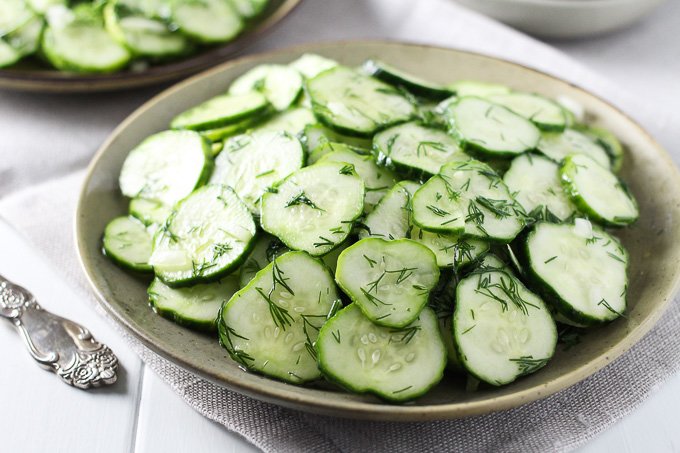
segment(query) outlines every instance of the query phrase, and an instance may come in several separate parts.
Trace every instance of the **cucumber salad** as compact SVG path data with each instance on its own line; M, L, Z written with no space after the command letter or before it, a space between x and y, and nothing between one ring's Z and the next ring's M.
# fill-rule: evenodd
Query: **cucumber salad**
M268 5L269 0L5 0L0 1L0 68L12 66L25 58L34 56L57 70L80 73L106 73L118 71L128 67L139 70L150 64L188 56L208 46L232 41L258 18Z
M355 69L318 55L306 54L290 64L266 64L250 68L220 94L176 115L166 130L150 136L129 152L118 178L122 194L130 200L128 215L111 220L103 233L103 251L114 263L141 276L150 275L148 294L153 311L189 328L213 333L239 367L293 384L313 383L323 379L351 392L369 393L391 403L418 399L447 374L466 375L469 387L506 385L549 364L559 342L571 343L586 329L626 316L628 254L612 230L628 226L638 218L637 202L617 174L623 159L623 146L610 132L590 125L553 99L482 81L458 81L447 85L426 81L376 60Z

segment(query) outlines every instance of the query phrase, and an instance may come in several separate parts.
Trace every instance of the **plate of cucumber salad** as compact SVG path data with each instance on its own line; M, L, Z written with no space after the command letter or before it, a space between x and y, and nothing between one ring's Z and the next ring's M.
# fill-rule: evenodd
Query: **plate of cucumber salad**
M461 417L507 409L550 395L589 376L626 351L651 328L678 285L680 176L666 153L637 124L603 100L557 78L505 61L450 49L369 41L307 46L250 57L220 66L167 90L133 113L103 146L90 167L77 213L77 242L83 266L104 307L145 345L182 367L227 388L288 407L348 417L390 420L423 420Z
M214 65L241 50L259 35L284 18L301 0L196 0L188 1L166 0L3 0L0 4L0 87L25 90L71 92L109 90L136 87L176 79Z

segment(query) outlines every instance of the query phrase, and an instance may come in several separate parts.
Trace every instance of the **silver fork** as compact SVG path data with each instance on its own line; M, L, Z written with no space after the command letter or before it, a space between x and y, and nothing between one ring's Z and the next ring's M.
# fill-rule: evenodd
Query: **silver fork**
M113 384L117 380L118 360L109 347L96 341L86 328L74 322L51 313L41 308L32 294L27 290L0 275L0 317L7 319L16 327L33 359L43 368L54 372L67 384L83 389Z

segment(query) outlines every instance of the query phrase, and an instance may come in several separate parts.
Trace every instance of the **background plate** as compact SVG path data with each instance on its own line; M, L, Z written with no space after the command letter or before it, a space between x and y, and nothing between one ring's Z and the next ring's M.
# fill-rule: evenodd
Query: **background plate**
M140 71L126 70L109 74L82 74L62 72L52 69L33 58L21 62L12 68L0 69L0 88L27 91L69 93L111 91L152 85L178 79L216 65L226 60L257 40L261 35L283 20L302 0L271 0L263 13L257 18L233 41L203 50L194 55L162 64L149 65L148 69Z
M76 215L76 239L82 264L102 306L133 335L149 348L185 369L225 387L265 401L303 410L338 416L384 420L415 421L462 417L508 409L542 398L585 379L627 350L647 332L659 318L679 284L680 238L680 175L666 152L638 125L611 105L575 86L543 73L509 62L477 54L450 49L372 41L308 45L244 58L219 66L168 89L141 107L121 124L102 147L91 164L81 195ZM353 395L328 387L298 387L242 371L214 338L189 331L153 313L147 304L146 289L148 282L121 271L101 254L101 234L110 218L127 213L127 201L119 194L118 183L120 168L129 151L150 134L163 130L176 114L225 90L234 78L256 65L264 62L287 63L306 52L314 52L354 66L369 58L378 58L427 79L443 83L458 79L476 79L507 84L517 89L537 92L549 96L565 95L585 106L592 122L611 129L626 144L627 152L622 174L639 201L641 214L639 222L619 234L630 253L629 288L629 308L627 317L597 329L582 338L582 342L565 352L560 344L555 358L542 370L505 387L484 389L473 393L464 392L464 379L448 375L437 387L415 402L403 405L391 405L369 396Z

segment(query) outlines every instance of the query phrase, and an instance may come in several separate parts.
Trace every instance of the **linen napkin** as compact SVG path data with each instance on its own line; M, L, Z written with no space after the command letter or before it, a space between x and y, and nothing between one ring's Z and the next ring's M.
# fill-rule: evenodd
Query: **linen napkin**
M240 434L266 452L321 451L565 451L582 444L634 409L661 383L680 368L680 305L675 301L654 330L627 354L584 382L543 400L510 411L462 420L404 424L345 420L308 414L257 401L223 389L186 372L158 356L121 330L131 346L153 370L192 407L205 416ZM558 52L527 37L457 6L448 0L358 0L354 1L313 0L305 3L284 25L257 48L270 48L310 40L373 37L401 39L475 50L520 62L554 74L588 88L631 113L669 149L678 149L680 141L670 130L676 119L659 111L651 112L636 104L629 96ZM83 172L79 171L17 192L0 200L0 214L37 246L82 296L84 300L94 301L79 267L73 245L72 220ZM121 114L139 97L140 104L147 92L124 95L120 108L109 95L77 100L82 110L65 117L59 115L60 103L47 100L44 105L54 109L52 114L43 113L36 123L23 122L19 131L2 130L0 143L9 143L4 136L18 137L46 129L54 142L47 145L66 149L67 144L81 144L77 137L90 144L102 139L108 120L112 129ZM14 159L10 167L0 167L0 175L10 175L17 180L35 182L35 171L44 180L54 166L63 174L82 165L90 150L76 145L76 154L58 162L59 156L24 140L27 153L37 153L38 160ZM31 97L31 110L21 111L21 96L0 93L0 119L9 115L13 108L19 110L19 116L39 110L42 100ZM116 113L101 112L101 119L78 123L98 114L101 99ZM0 181L0 195L13 189Z

